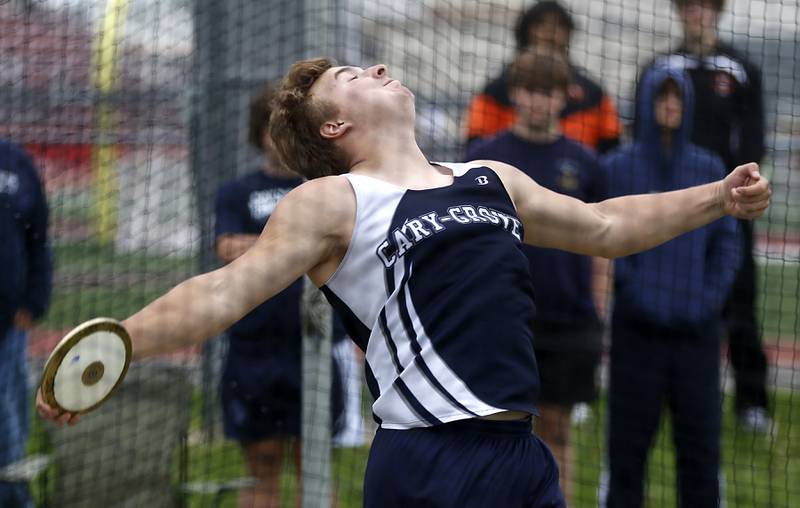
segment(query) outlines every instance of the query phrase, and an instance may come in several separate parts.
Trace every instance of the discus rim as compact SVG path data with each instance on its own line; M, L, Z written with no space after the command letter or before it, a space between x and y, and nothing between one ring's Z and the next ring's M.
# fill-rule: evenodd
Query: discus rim
M95 409L106 401L114 392L125 377L130 364L132 353L132 342L129 334L120 322L112 318L100 317L85 322L73 329L61 339L49 356L43 371L40 384L43 399L50 406L60 411L78 414L85 414ZM116 381L108 393L93 405L77 411L66 409L61 406L55 396L55 379L64 359L76 344L88 336L103 331L112 333L123 341L125 356L123 367Z

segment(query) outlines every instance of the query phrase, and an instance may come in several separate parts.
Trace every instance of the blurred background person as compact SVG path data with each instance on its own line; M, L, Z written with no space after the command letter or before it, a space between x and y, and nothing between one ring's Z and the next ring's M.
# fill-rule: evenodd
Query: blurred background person
M248 314L227 331L228 347L221 383L221 394L225 435L241 444L248 473L256 480L255 486L241 490L238 503L242 507L279 507L281 497L280 482L285 460L289 459L294 466L295 485L299 485L300 457L302 342L300 307L303 285L301 278L286 289ZM222 262L228 263L239 257L256 241L280 199L304 181L300 176L283 167L273 156L268 130L274 86L268 85L255 97L250 106L248 131L248 142L263 153L263 167L220 187L216 202L216 254ZM341 380L334 362L332 392L333 424L337 428L342 410Z
M362 406L362 398L364 371L364 355L349 337L338 315L334 312L333 319L333 334L332 355L341 380L342 414L335 426L335 432L332 438L332 446L342 448L364 446L368 441Z
M42 183L30 157L20 146L0 138L0 235L3 245L0 249L0 360L0 469L25 457L30 427L30 405L32 398L28 385L27 356L27 340L34 321L43 316L48 306L52 288L52 257L48 241L48 208ZM0 482L0 508L28 508L33 506L28 486L22 483Z
M570 79L567 89L564 108L560 113L562 131L566 137L580 142L602 153L618 145L622 129L615 105L599 85L574 65L570 65ZM556 1L544 0L532 5L519 17L514 31L517 53L532 45L549 44L569 62L569 48L570 38L575 28L575 23L567 10ZM490 80L481 93L474 97L468 107L466 126L468 144L480 138L489 137L512 126L515 119L515 113L508 91L509 70L505 68L500 75Z
M649 451L659 427L663 406L669 406L676 450L679 506L689 507L719 506L720 425L721 421L720 356L723 305L730 292L739 262L740 242L735 221L728 217L640 254L618 259L615 264L614 293L611 333L608 460L609 478L606 507L643 507L645 472ZM693 115L692 82L681 70L658 68L646 72L641 79L637 107L639 119L636 142L610 153L605 159L609 172L609 195L616 196L664 192L714 181L727 173L718 155L690 143Z
M534 431L551 449L559 465L561 486L568 504L572 498L573 467L574 463L570 432L572 407L576 404L593 402L597 396L596 374L601 352L602 325L598 315L598 308L605 309L605 287L593 292L593 281L604 281L608 260L595 264L604 277L593 277L592 258L556 250L526 246L522 247L529 260L537 313L533 322L535 352L541 380L541 390L538 407L540 413L534 424ZM492 138L474 143L467 154L467 160L496 160L514 165L542 186L587 202L602 201L606 188L605 174L593 152L580 144L565 137L558 117L564 106L570 77L570 68L562 54L544 43L521 51L512 62L507 81L515 119L511 128ZM600 301L593 300L593 295L600 296Z
M679 48L671 53L659 56L643 70L642 75L650 68L667 67L686 71L690 77L697 97L695 110L692 119L692 142L719 155L728 171L745 162L760 162L764 154L764 117L760 71L731 47L718 39L718 19L725 5L725 0L673 0L683 28L683 40ZM734 369L735 389L735 408L739 423L749 429L765 432L771 427L766 386L767 362L755 314L756 270L753 256L754 234L752 221L740 220L742 259L733 288L725 307L725 319L728 335L730 359Z

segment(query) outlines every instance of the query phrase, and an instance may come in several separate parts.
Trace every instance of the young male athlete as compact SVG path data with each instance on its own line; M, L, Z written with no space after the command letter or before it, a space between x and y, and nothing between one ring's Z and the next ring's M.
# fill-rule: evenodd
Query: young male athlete
M546 190L510 165L483 160L465 164L431 164L416 144L414 95L380 65L365 68L336 66L328 58L297 62L285 77L271 117L270 133L282 162L311 180L290 192L276 208L259 240L244 254L223 268L189 279L123 322L133 339L136 358L155 355L214 336L306 272L342 316L350 335L366 352L368 386L376 399L372 410L380 426L372 445L365 481L365 506L564 506L555 462L547 449L530 431L539 386L530 325L533 307L528 261L521 249L522 242L590 255L615 257L647 249L726 215L758 217L768 205L770 190L754 163L738 167L722 181L670 193L623 197L591 205ZM73 413L60 414L42 401L40 393L37 407L45 418L74 424L79 418Z

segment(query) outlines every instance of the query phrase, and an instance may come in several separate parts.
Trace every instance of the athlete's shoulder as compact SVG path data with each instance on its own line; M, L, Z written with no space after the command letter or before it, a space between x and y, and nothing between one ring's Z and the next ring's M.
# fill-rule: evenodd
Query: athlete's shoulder
M309 199L316 200L322 198L329 199L333 202L338 202L344 200L348 197L352 197L352 192L351 187L345 175L337 175L333 176L326 176L305 181L289 193L298 197L295 199Z
M309 222L313 220L318 223L329 223L347 218L355 213L355 194L344 175L317 178L307 181L293 189L282 199L280 207L284 213L302 214Z
M512 201L516 204L518 195L526 187L525 182L533 182L533 179L516 167L510 164L494 160L474 160L465 164L471 167L483 167L487 168L496 174Z
M490 169L499 175L506 173L520 171L514 166L504 162L488 159L475 159L462 164L469 167L485 167Z

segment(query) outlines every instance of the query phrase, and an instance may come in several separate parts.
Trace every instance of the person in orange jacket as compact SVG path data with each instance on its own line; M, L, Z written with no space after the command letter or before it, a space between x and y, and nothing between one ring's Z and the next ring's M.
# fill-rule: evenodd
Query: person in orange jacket
M568 87L566 105L561 114L561 129L568 138L576 140L602 154L618 145L622 129L614 103L604 92L601 86L584 74L582 70L571 64L571 79ZM570 37L575 28L575 23L567 10L556 1L545 0L537 3L524 12L519 19L515 31L518 52L533 44L551 44L568 59ZM500 75L490 81L481 93L474 97L468 108L466 132L468 145L478 139L492 136L511 127L515 118L513 106L509 96L508 70L506 67Z

